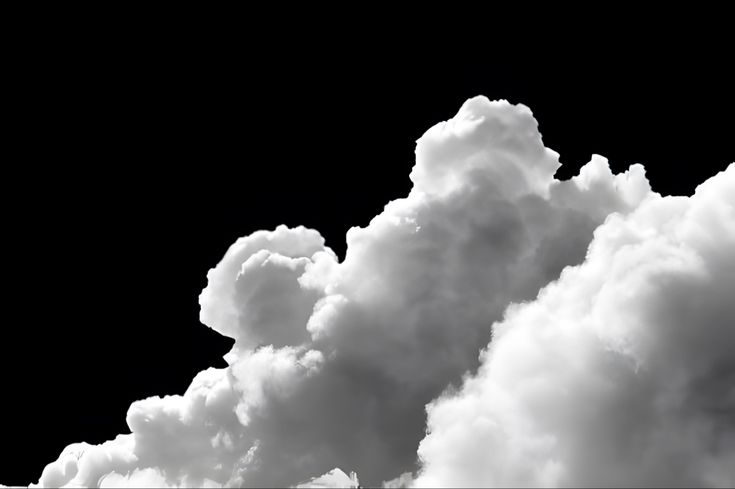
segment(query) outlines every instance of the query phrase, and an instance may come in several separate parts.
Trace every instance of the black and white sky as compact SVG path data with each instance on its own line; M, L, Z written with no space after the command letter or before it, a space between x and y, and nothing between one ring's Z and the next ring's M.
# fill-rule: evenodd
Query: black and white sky
M573 40L512 50L490 37L470 52L433 39L403 48L339 36L300 36L277 43L224 31L205 36L110 35L99 29L29 37L13 58L13 147L4 157L5 291L0 364L4 452L0 480L3 485L292 486L301 483L347 484L352 470L364 485L468 486L689 485L732 486L735 482L735 310L735 166L733 81L724 33L714 28L695 43L677 36L648 44Z

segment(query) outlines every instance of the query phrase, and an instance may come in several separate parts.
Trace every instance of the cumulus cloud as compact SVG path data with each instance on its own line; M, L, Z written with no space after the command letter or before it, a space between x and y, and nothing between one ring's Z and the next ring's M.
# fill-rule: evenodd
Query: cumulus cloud
M368 486L391 480L390 485L462 483L461 471L477 469L477 477L466 484L586 482L597 469L603 477L625 466L625 452L608 466L602 460L629 441L615 422L626 422L628 413L656 414L638 397L656 386L653 378L639 386L622 368L630 362L635 373L645 371L649 355L661 362L657 378L663 382L665 366L677 367L680 354L692 359L707 380L707 363L669 337L667 344L656 336L666 323L709 315L720 321L712 334L725 334L726 312L711 309L716 294L694 294L701 301L677 312L654 309L657 286L635 281L670 264L701 264L706 257L719 257L718 278L733 263L719 241L731 221L733 208L718 204L722 190L699 190L697 199L719 209L720 215L696 208L685 199L662 199L652 192L640 164L614 176L605 159L597 155L570 181L555 180L559 155L543 145L536 121L527 107L478 97L466 101L455 117L430 129L418 140L410 194L391 203L365 227L348 231L346 258L340 263L318 232L301 227L260 231L237 241L208 275L208 284L200 296L202 323L235 340L226 368L201 371L183 395L150 398L132 403L126 419L131 432L100 445L72 444L40 475L39 486L272 486L357 484L342 471L353 469ZM616 245L622 250L637 237L651 247L670 232L654 218L660 214L708 254L698 255L676 240L680 254L665 260L655 247L648 252L662 263L617 261ZM682 297L670 303L684 307L688 280L709 281L707 274L681 273L678 280L659 275L661 297L678 292ZM719 470L720 458L733 439L724 434L719 446L690 445L708 454L713 483L728 479ZM585 310L595 284L611 297L595 306L594 327L570 322L591 320ZM522 311L545 308L560 318L531 328ZM698 384L712 412L727 406L712 392L728 383ZM580 454L585 443L605 434L622 437ZM581 426L578 436L562 440L552 430L576 426ZM640 476L653 474L662 455L646 452L651 467ZM681 364L681 395L687 394L690 370ZM660 443L673 444L665 435L690 436L660 427ZM605 348L592 348L591 331L607 341ZM595 233L596 237L586 264L561 273L566 267L582 263ZM723 426L690 425L696 434ZM663 201L677 210L651 212ZM554 375L575 382L560 388ZM685 398L687 413L702 414ZM564 402L588 409L576 414ZM720 296L733 288L721 281ZM578 392L600 398L581 401ZM707 336L710 343L724 347L715 336ZM718 372L727 372L727 363L717 363ZM543 458L549 450L556 454L550 462ZM638 222L637 232L624 230ZM429 403L428 436L425 406ZM478 354L492 340L488 353ZM553 324L567 325L559 333ZM644 289L648 295L629 295Z
M413 486L658 486L733 486L735 477L735 300L735 164L697 188L693 197L651 197L629 216L613 215L596 232L584 264L564 270L560 279L543 289L535 301L509 306L503 320L493 326L493 339L481 355L483 363L476 375L466 379L460 391L439 398L428 406L428 434L418 450L423 466Z
M351 472L349 476L340 469L336 468L323 475L296 486L298 488L359 488L359 481L355 472Z

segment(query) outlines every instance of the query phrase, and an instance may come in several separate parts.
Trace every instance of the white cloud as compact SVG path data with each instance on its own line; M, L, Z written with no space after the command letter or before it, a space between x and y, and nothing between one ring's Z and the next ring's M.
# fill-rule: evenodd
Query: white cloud
M208 276L208 284L200 298L202 323L236 340L226 368L201 371L183 395L155 397L133 403L126 417L132 433L98 446L74 444L43 471L41 486L165 484L172 486L289 486L303 481L324 484L345 474L333 467L354 468L366 485L378 484L416 470L416 451L425 432L424 406L479 366L478 352L491 340L491 324L501 320L508 304L533 300L543 286L558 278L565 266L582 263L595 229L612 213L605 230L642 204L644 210L660 200L650 189L641 166L635 165L625 174L613 175L603 157L595 156L572 181L554 180L559 155L544 147L529 108L479 97L467 101L454 118L430 129L417 143L412 192L390 204L365 227L348 231L346 259L340 263L316 231L303 228L260 231L237 241ZM423 442L420 453L427 462L421 480L448 481L455 466L439 457L441 430L451 397L433 404L430 421L431 435ZM532 343L511 346L503 375L513 378L541 362L544 343L529 334ZM532 437L502 456L508 459L543 453L554 440ZM491 400L489 396L465 414L468 421L488 402L502 414L526 398L505 394ZM706 239L715 219L705 212L689 220L699 239L717 253L716 238ZM583 307L571 292L559 294L557 315ZM509 410L508 428L534 432L520 411ZM489 429L481 417L477 426L461 427L452 441ZM476 450L455 461L470 467L473 460L485 462L485 450ZM574 360L593 369L610 355L594 356ZM612 332L634 327L622 319L610 327L610 339L628 338ZM546 464L542 477L557 477L564 464ZM599 248L627 239L624 233L600 242ZM516 354L529 360L527 364L511 360ZM609 393L602 384L592 394ZM557 392L542 384L542 392Z
M460 391L443 396L428 406L428 434L417 451L424 462L416 486L587 486L733 486L735 480L735 300L735 164L700 186L693 197L650 198L629 216L612 216L597 230L585 263L565 270L561 278L541 291L537 300L509 307L502 322L497 323L478 374L467 379Z
M355 488L359 487L359 481L355 472L351 472L349 476L340 469L336 468L323 475L312 479L305 483L299 484L295 487L300 488Z
M200 320L222 334L237 339L237 348L254 348L261 345L271 345L278 347L301 344L310 337L304 327L320 294L319 290L300 286L298 279L304 273L304 269L323 254L335 261L335 256L329 249L324 247L324 239L315 231L301 227L290 229L280 225L274 232L259 231L239 240L229 249L220 264L208 273L208 284L200 296Z

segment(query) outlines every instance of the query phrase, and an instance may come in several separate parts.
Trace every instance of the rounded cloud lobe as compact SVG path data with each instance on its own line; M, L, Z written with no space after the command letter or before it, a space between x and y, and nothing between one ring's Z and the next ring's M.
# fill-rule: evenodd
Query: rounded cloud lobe
M735 165L700 186L692 198L671 197L650 199L628 216L613 215L597 230L584 264L565 270L559 280L543 289L535 301L509 307L503 321L494 325L492 341L482 355L482 367L455 393L448 394L428 405L428 434L418 449L423 465L415 486L689 486L731 486L735 479L735 307Z
M701 186L694 198L661 198L651 191L640 164L614 176L603 157L596 156L570 181L555 180L559 155L544 147L536 123L528 107L477 97L466 102L455 117L430 129L417 143L410 195L392 202L365 227L348 231L346 258L340 263L318 232L301 227L260 231L237 241L208 275L208 284L200 296L202 323L235 340L226 368L201 371L184 394L133 402L126 418L131 431L99 446L72 444L41 474L40 486L273 486L358 484L338 468L356 471L363 483L455 485L587 483L595 475L614 484L626 469L632 482L657 481L661 465L698 450L702 464L679 464L680 480L717 484L733 480L722 468L734 439L725 394L734 369L718 351L726 351L733 311L718 308L732 290L733 258L725 246L733 237L732 169ZM654 419L660 428L632 436ZM677 437L688 440L687 450L675 451ZM661 384L667 389L649 403ZM706 468L710 479L696 478Z

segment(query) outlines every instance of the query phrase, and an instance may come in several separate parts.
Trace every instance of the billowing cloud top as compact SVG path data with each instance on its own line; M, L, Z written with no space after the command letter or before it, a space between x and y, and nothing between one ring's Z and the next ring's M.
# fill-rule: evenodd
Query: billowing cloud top
M502 322L494 324L492 341L482 354L482 367L455 393L447 394L428 405L428 436L422 441L418 452L424 464L415 486L688 486L732 486L735 481L735 303L735 166L731 168L701 185L692 198L671 197L649 199L629 216L612 215L596 232L584 264L564 271L560 279L543 289L535 301L509 307Z
M126 418L131 431L99 446L72 444L42 472L39 486L341 486L358 484L345 470L355 470L366 485L470 485L639 484L678 481L717 485L733 483L735 443L733 365L724 353L733 346L732 303L734 257L733 168L709 181L691 198L663 198L652 192L640 164L614 176L603 157L595 156L571 181L557 181L558 155L544 146L529 108L477 97L467 101L454 118L431 128L417 143L410 195L392 202L364 228L352 228L347 235L347 254L341 263L315 230L282 226L237 240L210 274L200 298L202 323L237 341L227 356L228 368L201 371L183 395L154 397L133 403Z

